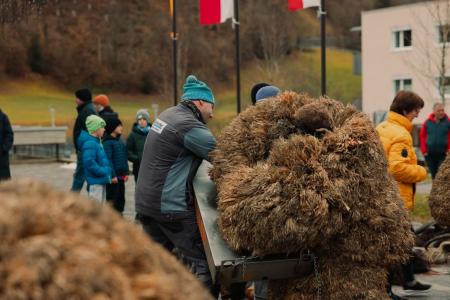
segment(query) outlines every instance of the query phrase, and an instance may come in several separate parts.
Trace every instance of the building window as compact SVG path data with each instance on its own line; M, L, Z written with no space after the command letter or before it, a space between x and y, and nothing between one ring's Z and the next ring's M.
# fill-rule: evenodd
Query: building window
M450 25L448 24L444 24L446 25L439 25L437 26L438 30L438 39L439 43L448 43L450 40Z
M450 76L446 76L443 78L437 78L437 80L438 94L441 95L441 92L443 88L444 94L446 97L450 96Z
M408 78L406 79L395 79L394 82L394 94L397 94L399 91L404 90L412 91L412 79Z
M411 29L406 29L402 30L397 30L393 32L393 40L394 48L397 49L411 48L412 46L412 33Z

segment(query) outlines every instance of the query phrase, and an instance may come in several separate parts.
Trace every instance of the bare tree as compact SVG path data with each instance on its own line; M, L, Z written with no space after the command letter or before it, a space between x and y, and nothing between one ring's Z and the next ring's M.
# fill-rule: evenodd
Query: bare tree
M447 81L447 75L446 77L447 67L447 59L449 46L448 41L449 43L450 25L450 1L446 0L447 1L434 1L433 6L430 7L429 11L434 20L437 21L439 41L440 49L439 47L440 52L438 57L439 61L439 77L438 81L439 87L439 91L442 103L446 104L445 103L445 89Z
M423 15L413 9L412 14L417 19L419 34L425 38L418 38L414 40L415 55L411 57L405 56L404 60L413 70L417 74L420 81L427 86L437 87L439 94L440 100L445 106L446 98L446 86L450 86L450 79L447 72L449 66L450 26L450 0L433 0L422 4L426 7L427 14ZM434 99L432 91L429 96Z

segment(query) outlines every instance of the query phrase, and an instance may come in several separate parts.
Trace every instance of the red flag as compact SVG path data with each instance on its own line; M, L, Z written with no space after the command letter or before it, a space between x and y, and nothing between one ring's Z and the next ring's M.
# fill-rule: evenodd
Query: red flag
M228 18L233 18L234 14L234 4L233 0L200 0L200 24L205 25L217 24L225 22Z
M320 0L287 0L289 1L288 4L289 10L293 11L303 9L310 7L316 7L320 6Z

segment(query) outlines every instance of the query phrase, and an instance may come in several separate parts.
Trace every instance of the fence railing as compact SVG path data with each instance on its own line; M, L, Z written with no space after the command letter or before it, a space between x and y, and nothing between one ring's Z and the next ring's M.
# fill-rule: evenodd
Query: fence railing
M68 149L66 132L68 126L42 127L34 126L30 127L18 126L13 126L14 136L14 142L12 154L14 159L27 158L54 158L57 160L61 160L61 154L65 155Z

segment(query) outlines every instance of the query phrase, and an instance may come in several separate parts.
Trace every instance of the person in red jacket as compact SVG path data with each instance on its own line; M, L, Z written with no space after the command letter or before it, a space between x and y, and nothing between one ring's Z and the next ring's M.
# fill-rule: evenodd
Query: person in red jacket
M434 179L442 162L445 160L446 154L450 149L450 122L449 118L445 112L444 107L442 103L436 103L433 107L433 112L423 124L421 128L419 138L421 151L423 154L433 179Z

